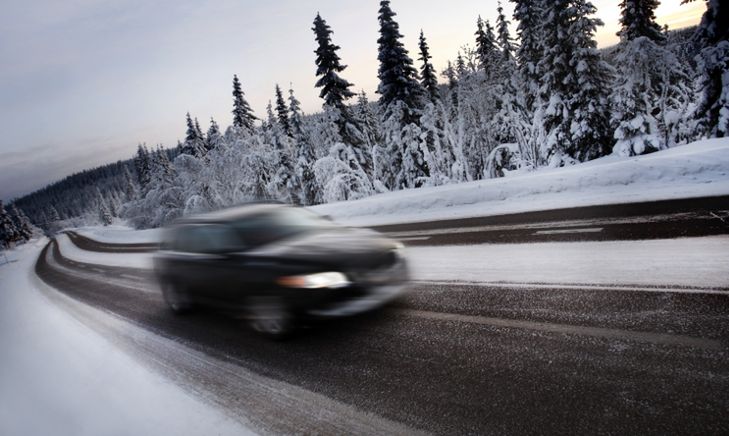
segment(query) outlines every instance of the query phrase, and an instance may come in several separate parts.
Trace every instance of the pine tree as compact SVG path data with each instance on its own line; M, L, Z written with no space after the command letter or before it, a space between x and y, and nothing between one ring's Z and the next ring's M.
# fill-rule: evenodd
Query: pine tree
M655 21L655 10L659 4L659 0L621 0L620 4L621 12L620 24L623 26L617 34L624 41L631 41L641 37L646 37L655 42L665 42L665 37L660 25Z
M419 41L420 56L419 59L422 63L421 68L421 80L422 86L427 92L430 98L431 102L436 102L440 100L440 96L437 79L434 68L430 60L432 57L429 52L429 48L426 39L422 30L421 31Z
M480 16L477 18L477 30L475 34L476 38L476 50L480 68L486 73L488 78L493 70L498 57L498 50L491 26L488 21L484 22ZM464 74L465 66L462 56L459 51L457 66L457 70L460 75Z
M424 103L424 91L419 82L417 72L410 57L401 40L403 36L399 31L399 25L393 18L397 15L390 9L390 0L381 0L379 12L380 34L378 41L379 48L378 57L380 63L378 74L380 81L377 91L380 95L380 105L386 113L392 104L399 102L403 104L403 110L401 126L419 122L419 115Z
M542 76L538 68L543 49L544 30L542 26L544 14L544 0L511 0L514 4L514 19L518 22L517 31L520 42L516 55L519 67L519 76L524 90L527 109L531 111L540 89Z
M317 67L316 76L319 78L315 86L321 89L320 96L324 101L325 105L336 108L346 114L346 100L355 95L349 88L353 85L339 75L348 67L340 63L340 59L337 53L340 47L332 43L331 36L334 33L323 18L318 13L315 19L313 29L318 46L315 51L316 55L315 63Z
M9 213L5 209L2 200L0 200L0 248L6 248L14 244L19 238L19 233Z
M205 137L203 133L198 120L196 116L194 120L195 129L197 137L200 141L205 142Z
M612 105L612 121L616 127L615 138L617 142L613 150L618 154L630 156L663 149L671 146L683 139L674 131L681 130L676 124L685 120L685 113L688 106L690 92L687 85L690 80L685 67L673 53L663 46L664 38L655 19L654 10L659 4L654 0L624 0L621 4L623 29L617 34L621 36L615 60L618 72L611 97Z
M502 56L501 58L503 62L508 63L513 62L514 59L515 45L509 31L509 22L504 14L503 8L500 0L497 9L498 15L497 20L498 42L501 49Z
M187 154L197 157L203 157L206 153L206 149L204 139L199 124L195 118L194 122L189 112L186 115L186 126L187 124L186 137L181 152Z
M139 143L137 153L134 159L134 163L136 171L139 184L143 189L148 185L151 179L151 161L150 157L149 152L145 145Z
M101 193L97 187L97 204L99 221L100 221L102 225L107 226L112 224L113 220L112 214L109 207L107 203L104 199Z
M254 123L257 119L254 115L252 110L245 98L237 75L234 75L233 84L233 92L232 94L234 98L233 119L233 126L240 129L245 129L249 131L252 131L254 127Z
M700 75L699 82L701 97L696 113L697 118L701 124L703 133L711 137L729 137L729 6L725 0L706 0L707 10L704 14L694 37L695 44L699 47L700 51L696 58ZM685 4L694 0L684 0Z
M300 101L296 97L294 91L292 87L290 87L288 100L289 118L291 129L292 136L295 138L303 134L303 114L301 110L301 105Z
M218 125L215 120L211 116L210 122L210 126L207 132L205 143L206 148L208 151L217 148L223 141L219 126Z
M276 105L277 119L283 130L290 136L292 135L291 128L289 120L289 112L280 87L277 83L275 87L276 101Z
M55 207L54 205L50 205L49 208L49 212L47 215L51 223L53 223L61 220L61 217L58 211Z
M19 237L21 241L22 240L26 241L30 240L33 234L33 230L32 225L30 221L23 211L17 207L15 203L11 203L10 208L10 215L13 221Z
M601 58L594 38L595 28L603 23L598 19L590 18L597 10L588 0L554 0L547 3L544 27L544 52L538 68L544 73L541 98L547 105L544 112L544 130L548 133L543 154L553 164L562 164L570 159L581 161L590 160L608 153L610 144L609 126L608 93L612 70Z

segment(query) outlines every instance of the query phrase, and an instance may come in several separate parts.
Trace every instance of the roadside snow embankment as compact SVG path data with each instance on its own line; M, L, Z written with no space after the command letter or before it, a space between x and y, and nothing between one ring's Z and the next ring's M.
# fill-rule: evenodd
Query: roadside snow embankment
M544 243L534 244L495 244L491 245L416 247L408 249L408 257L411 263L413 279L423 281L445 281L483 283L518 283L559 285L566 284L620 286L681 287L726 290L729 286L729 237L725 236L660 240Z
M99 242L106 243L129 244L153 244L158 242L160 238L161 229L135 230L129 227L121 226L94 227L84 227L71 230L81 235Z
M635 158L624 158L609 156L576 166L515 173L505 178L387 193L349 202L332 203L311 208L318 213L328 215L347 225L369 226L505 214L549 209L724 195L729 195L729 138L702 141Z
M112 253L87 251L80 248L74 244L66 234L60 234L55 237L58 244L62 256L68 259L82 263L142 269L151 269L153 266L153 253Z
M221 412L193 397L181 388L149 370L51 302L39 290L44 286L34 275L35 260L47 241L43 240L17 248L7 254L14 262L0 266L0 345L3 357L0 369L0 435L111 435L130 434L139 435L172 434L188 435L201 434L246 434L251 433Z

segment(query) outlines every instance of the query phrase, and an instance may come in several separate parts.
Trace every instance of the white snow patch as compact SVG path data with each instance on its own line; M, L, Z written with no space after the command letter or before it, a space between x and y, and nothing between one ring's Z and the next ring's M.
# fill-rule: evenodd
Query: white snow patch
M135 244L157 243L160 239L161 229L156 229L136 230L130 227L117 225L111 226L89 227L84 227L76 229L70 229L85 237L104 243Z
M32 278L35 260L47 240L40 240L9 252L8 256L19 261L0 266L0 345L3 355L0 370L0 435L146 435L169 434L191 435L202 434L230 435L251 434L249 430L211 406L196 399L177 386L147 369L46 299L35 286Z
M333 203L311 207L317 213L330 216L343 224L359 226L369 226L505 214L549 209L724 195L729 195L729 137L702 141L665 150L644 156L625 158L613 155L578 165L560 168L546 168L533 172L512 172L505 178L386 193L354 201Z
M420 247L408 248L407 255L411 266L413 279L424 281L449 281L483 283L494 282L517 283L616 285L677 286L712 289L729 288L729 236L630 241L542 243Z
M62 256L68 259L83 263L142 269L149 269L153 268L153 259L154 253L110 253L86 251L75 245L66 234L60 234L55 237L62 255Z

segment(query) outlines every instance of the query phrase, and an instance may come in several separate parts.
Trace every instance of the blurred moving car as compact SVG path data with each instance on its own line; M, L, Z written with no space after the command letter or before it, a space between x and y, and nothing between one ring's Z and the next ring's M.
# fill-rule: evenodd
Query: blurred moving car
M247 317L255 330L268 336L281 337L292 331L297 320L313 317L339 317L357 314L382 306L399 295L407 283L408 273L402 245L371 230L342 227L305 209L276 204L253 204L180 220L165 231L161 248L155 258L155 268L166 303L174 313L184 313L198 305L216 308Z

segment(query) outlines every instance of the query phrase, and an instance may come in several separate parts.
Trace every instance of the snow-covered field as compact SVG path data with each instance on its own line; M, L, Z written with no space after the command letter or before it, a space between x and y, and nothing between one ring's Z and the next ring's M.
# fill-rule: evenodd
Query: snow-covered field
M51 302L41 291L43 284L34 276L33 269L35 261L46 240L39 240L6 253L12 263L0 265L0 374L0 435L156 435L160 434L199 435L203 434L236 435L251 433L236 422L140 364Z
M613 155L571 167L540 170L526 173L513 173L505 178L388 193L344 203L333 203L312 207L317 213L328 215L345 224L366 226L505 214L549 209L722 195L729 195L729 138L702 141L634 158L623 158Z

